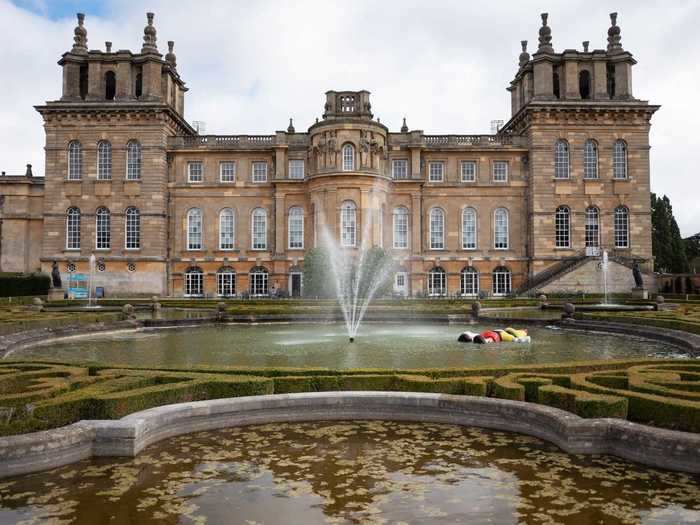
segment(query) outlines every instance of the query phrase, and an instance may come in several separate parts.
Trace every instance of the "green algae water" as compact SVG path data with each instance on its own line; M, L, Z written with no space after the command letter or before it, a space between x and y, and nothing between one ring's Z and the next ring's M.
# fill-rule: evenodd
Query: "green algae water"
M148 448L135 458L89 460L47 472L0 480L0 524L68 523L79 524L207 524L452 524L676 524L700 522L700 477L652 469L609 457L569 455L539 439L516 434L439 424L358 421L259 425L193 434L170 439Z
M416 368L549 363L586 360L661 357L689 357L686 353L665 343L630 336L530 327L531 344L507 343L480 345L456 342L459 333L465 330L477 332L496 327L487 324L471 325L364 323L354 343L349 343L344 324L306 324L213 325L201 327L131 331L71 338L13 352L8 356L12 359L39 359L68 362L95 362L133 366L167 367L222 366L359 368Z

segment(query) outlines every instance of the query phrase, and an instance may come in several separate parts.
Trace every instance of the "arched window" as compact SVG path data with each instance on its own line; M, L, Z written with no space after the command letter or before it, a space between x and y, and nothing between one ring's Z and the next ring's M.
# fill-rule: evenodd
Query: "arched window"
M267 250L267 214L265 209L257 208L252 212L251 219L251 248L254 250Z
M96 249L109 249L111 244L111 219L109 210L105 207L101 207L96 210Z
M614 234L615 248L625 249L629 247L629 211L627 207L623 206L618 206L614 211Z
M116 77L114 71L108 71L105 75L105 96L106 100L114 100L116 92Z
M582 99L590 99L591 89L591 78L589 70L583 70L579 72L579 92Z
M343 202L341 206L341 247L355 247L357 242L356 233L357 228L356 211L357 213L355 202L347 200Z
M98 180L110 180L112 177L112 148L110 142L106 141L99 141L97 148L97 176Z
M559 73L555 71L553 74L552 80L553 86L553 94L556 99L560 99L560 82Z
M66 225L66 250L79 250L81 247L81 238L80 234L81 226L81 213L79 208L75 207L72 207L67 210Z
M219 250L231 250L234 248L235 236L235 218L233 210L229 208L224 208L219 215Z
M224 297L228 297L235 296L236 292L236 274L234 269L225 265L219 269L217 273L217 295Z
M592 206L585 209L585 244L586 248L596 248L600 246L599 219L599 211L597 207Z
M446 273L444 269L440 267L435 267L428 272L428 294L431 296L443 296L447 294L446 279Z
M430 212L430 249L441 250L445 248L444 237L444 223L445 225L444 211L439 208L433 208Z
M584 179L598 179L598 150L597 143L593 140L588 139L584 145Z
M479 292L479 276L477 270L473 267L469 266L464 268L463 268L460 274L460 291L461 295L470 296L477 296Z
M255 297L258 296L266 296L269 294L268 287L268 273L267 269L261 266L253 268L249 274L250 286L250 295Z
M509 269L503 266L500 266L495 268L492 274L492 291L494 296L501 296L511 294L511 273Z
M462 213L462 248L472 250L477 248L477 214L475 209L467 206Z
M80 180L82 175L82 148L80 142L76 141L71 141L68 146L68 180Z
M125 214L125 249L140 249L140 233L141 229L140 220L140 213L138 208L134 207L127 207Z
M509 249L509 217L508 210L504 208L497 208L494 212L494 249Z
M189 267L184 274L184 295L187 297L198 297L204 295L203 280L204 274L200 267Z
M393 248L398 249L408 249L409 225L409 213L406 207L401 206L394 209L393 214Z
M132 140L127 143L127 172L126 176L127 180L141 180L141 168L142 160L141 147L138 141Z
M622 140L618 140L614 143L613 152L613 175L614 179L626 179L628 175L627 170L627 144Z
M348 143L343 146L342 151L342 163L343 171L353 171L355 168L355 150L353 145Z
M561 139L556 141L555 146L555 161L554 165L555 169L555 179L569 179L569 146L567 141Z
M304 213L302 207L293 207L289 209L288 224L288 249L304 249Z
M203 246L203 221L202 212L199 208L194 208L189 210L187 216L187 250L201 250Z
M570 209L566 206L559 206L555 212L555 246L558 248L568 248L571 246L570 237Z

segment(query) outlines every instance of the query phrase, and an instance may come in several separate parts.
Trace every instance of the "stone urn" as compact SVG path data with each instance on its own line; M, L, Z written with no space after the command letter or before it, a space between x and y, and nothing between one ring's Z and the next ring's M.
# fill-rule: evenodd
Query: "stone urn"
M481 303L478 301L471 303L471 314L474 319L478 319L480 313L481 307Z
M133 305L127 303L123 305L121 311L123 321L124 320L130 320L135 319L135 310L133 306Z
M563 311L562 318L565 319L569 319L573 318L575 311L575 305L571 303L565 303L563 306Z

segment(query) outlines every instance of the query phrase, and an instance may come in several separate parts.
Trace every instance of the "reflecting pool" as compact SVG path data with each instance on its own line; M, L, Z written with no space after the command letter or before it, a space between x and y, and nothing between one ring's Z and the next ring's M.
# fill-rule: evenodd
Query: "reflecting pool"
M199 327L114 332L100 335L81 336L13 352L8 357L15 359L45 359L65 361L89 361L136 366L184 367L202 365L268 366L312 366L334 368L411 368L522 364L614 358L681 357L687 355L677 348L660 342L628 336L535 327L529 327L532 344L504 343L484 345L457 342L458 334L464 330L481 331L491 327L484 325L396 324L363 324L355 343L349 343L344 324L288 324L214 325Z
M360 421L260 425L180 436L150 447L136 458L90 460L39 474L0 480L0 524L30 523L123 524L228 523L306 525L318 523L421 524L487 523L628 524L672 524L700 522L700 477L646 468L607 456L571 456L538 439L509 433L435 424Z

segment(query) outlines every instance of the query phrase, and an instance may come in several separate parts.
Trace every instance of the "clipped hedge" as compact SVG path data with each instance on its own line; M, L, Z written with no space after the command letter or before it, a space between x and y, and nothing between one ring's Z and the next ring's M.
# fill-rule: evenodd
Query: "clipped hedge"
M622 397L593 394L583 391L574 390L555 385L543 385L538 389L537 398L538 403L569 411L585 418L616 418L627 419L628 400Z
M0 297L38 296L47 296L51 283L51 279L49 275L40 273L25 274L21 273L0 273Z

